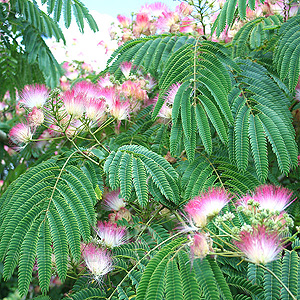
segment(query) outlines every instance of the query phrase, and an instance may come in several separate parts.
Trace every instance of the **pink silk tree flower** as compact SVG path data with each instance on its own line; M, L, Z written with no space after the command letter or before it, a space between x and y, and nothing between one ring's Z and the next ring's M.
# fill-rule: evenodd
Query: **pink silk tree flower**
M127 80L129 77L132 66L132 63L130 62L124 62L120 65L120 69Z
M66 111L75 118L79 118L82 116L85 109L85 98L84 94L80 93L76 95L74 90L70 91L66 91L63 96L63 101Z
M76 91L75 92L75 95L80 94L84 94L86 98L101 98L101 90L99 86L88 81L82 81L75 84L75 85L72 90Z
M35 128L41 125L44 121L44 114L42 110L37 108L38 107L33 107L32 111L28 114L27 119L28 123L34 128Z
M110 272L113 268L113 261L111 256L109 252L105 249L100 248L90 243L91 244L82 244L82 255L85 262L88 268L94 276L98 279Z
M207 237L204 234L200 233L196 233L193 237L193 242L190 248L191 256L193 258L198 258L203 259L209 253L210 249L210 245L209 245Z
M112 102L110 109L110 114L118 120L122 120L127 119L129 115L130 103L129 101L121 101L118 99L114 99L116 100Z
M282 211L291 204L294 200L291 200L292 192L285 188L279 186L271 185L264 185L257 187L254 193L253 198L254 201L259 203L260 204L259 209L267 209L271 211L277 211L281 212Z
M174 100L179 88L180 88L181 84L177 82L177 83L172 84L169 88L167 92L164 97L165 101L165 103L173 104L174 102Z
M115 223L98 221L97 226L95 229L96 232L101 241L106 247L111 248L119 246L125 243L126 239L126 233L127 235L126 229L125 227L117 226L117 224Z
M46 87L45 85L41 85L38 84L34 85L29 85L24 88L20 94L20 99L21 97L20 103L23 103L27 108L31 108L35 107L40 108L44 105L49 96L49 91Z
M106 104L104 99L89 98L91 99L86 99L85 106L86 117L91 120L93 121L97 121L102 117L103 117L106 111Z
M120 13L117 17L118 20L120 24L124 27L130 27L128 26L132 23L130 19L127 17L123 15L120 15Z
M262 226L258 226L257 228L253 228L252 232L246 231L242 231L239 236L239 240L233 242L245 255L247 259L251 262L255 264L266 264L276 259L278 254L282 249L281 239L279 235L276 231L271 232L267 231L266 227Z
M189 216L194 222L198 227L205 227L209 220L218 214L221 210L229 201L229 196L227 192L223 189L218 187L215 187L208 190L208 191L197 196L188 202L184 209L188 214Z
M104 198L104 204L103 202L104 208L105 210L109 211L113 210L115 211L119 211L120 209L125 207L125 203L124 198L121 198L120 195L120 190L116 190L118 191L111 191L104 195L103 200Z
M30 142L32 138L33 133L32 135L31 129L29 125L22 123L18 123L20 124L17 124L13 127L12 128L9 133L9 136L13 143L17 144L17 145L25 143L26 144Z

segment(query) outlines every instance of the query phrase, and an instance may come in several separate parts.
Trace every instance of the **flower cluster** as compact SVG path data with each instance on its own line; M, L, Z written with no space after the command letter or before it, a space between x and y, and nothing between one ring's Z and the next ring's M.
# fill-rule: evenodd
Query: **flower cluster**
M237 214L243 214L248 217L250 223L245 223L239 228L232 221L235 216L232 212L228 211L222 216L218 213L227 205L230 200L229 194L223 188L212 188L189 201L184 208L188 216L190 226L186 226L185 231L196 232L190 238L191 257L201 258L205 257L209 252L213 253L218 250L213 248L212 236L207 228L208 223L215 218L214 223L217 228L224 234L231 238L234 246L232 247L233 253L240 252L249 261L255 264L265 264L276 259L279 253L284 247L290 238L288 237L289 227L293 226L293 221L284 210L295 200L291 199L292 193L285 188L272 185L263 185L258 187L251 195L245 195L237 200Z
M192 15L193 11L193 7L185 2L180 3L175 9L175 11L171 11L166 4L159 2L155 2L155 3L143 5L133 20L123 15L118 15L117 19L119 23L117 27L114 23L111 29L111 38L119 41L119 45L127 41L132 39L156 34L181 32L182 33L189 33L202 34L203 32L202 27L199 27Z
M97 280L101 280L103 276L113 270L113 259L110 250L127 242L127 231L125 227L116 225L116 221L124 218L129 222L131 218L130 212L125 207L124 199L120 197L120 191L112 191L105 194L103 206L106 211L115 211L108 215L109 221L98 221L97 226L94 228L97 235L93 243L83 244L83 248L82 255L88 268Z
M124 75L119 82L115 78L109 74L102 77L95 83L85 80L78 82L71 88L67 88L62 91L56 89L51 92L43 85L33 85L27 86L21 91L19 105L25 108L27 114L25 122L16 125L11 131L9 135L12 142L21 148L27 145L33 138L35 132L40 132L38 139L37 147L44 147L46 143L45 141L61 137L73 138L82 132L88 132L96 126L101 126L106 120L110 118L117 121L116 131L118 129L122 120L127 120L141 109L153 103L148 96L156 86L155 80L148 74L144 75L141 70L137 69L130 62L126 62L119 66ZM37 130L42 124L44 131Z

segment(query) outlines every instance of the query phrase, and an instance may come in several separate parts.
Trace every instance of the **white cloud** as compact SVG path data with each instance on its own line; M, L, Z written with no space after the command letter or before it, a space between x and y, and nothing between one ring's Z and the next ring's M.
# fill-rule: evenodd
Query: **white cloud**
M109 30L111 23L118 21L112 17L105 14L101 14L96 11L90 11L98 26L99 31L95 33L91 30L85 21L84 31L83 35L79 30L74 18L69 28L67 29L61 26L66 40L66 46L61 42L57 43L53 40L48 40L47 43L51 49L53 54L59 62L76 60L83 61L92 65L94 70L103 70L112 51L106 54L105 48L101 45L98 44L103 40L107 45L109 50L117 49L117 42L110 39Z

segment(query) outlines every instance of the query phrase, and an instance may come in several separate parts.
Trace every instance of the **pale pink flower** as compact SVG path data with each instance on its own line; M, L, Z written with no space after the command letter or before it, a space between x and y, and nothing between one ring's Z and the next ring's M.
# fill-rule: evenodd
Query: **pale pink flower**
M179 88L180 88L181 84L177 82L177 83L172 84L169 88L164 97L166 103L173 104L174 102L174 100Z
M59 136L62 132L62 129L58 126L53 124L51 125L50 126L48 130L49 130L49 133L51 137L55 137Z
M184 209L193 220L198 227L205 227L209 219L217 215L221 210L229 201L229 196L227 192L222 188L216 187L217 188L212 188L189 201Z
M85 109L85 99L84 94L80 93L79 92L76 96L74 90L70 91L66 91L63 96L63 101L66 111L75 118L80 118L82 115Z
M0 102L0 111L2 111L8 108L8 105L4 102Z
M104 116L106 108L106 104L104 100L102 99L98 99L92 98L86 100L85 105L86 117L91 120L96 121L97 121Z
M285 188L279 186L269 185L264 185L257 187L253 195L253 199L254 201L259 203L260 204L259 209L267 209L271 211L277 211L281 212L282 211L294 201L295 200L291 200L292 192Z
M115 190L117 191L113 191L109 192L103 197L104 201L103 206L104 204L104 209L110 211L110 210L119 211L120 209L125 207L125 199L120 197L120 190Z
M88 81L81 81L74 85L73 90L75 91L75 95L81 94L85 96L87 98L100 98L101 96L101 90L99 86Z
M118 120L122 120L127 119L129 114L130 102L128 101L121 101L118 99L116 99L111 105L110 110L110 114Z
M24 88L20 94L20 99L21 97L20 103L23 103L25 107L31 108L35 107L40 108L44 105L49 96L49 91L46 87L45 85L41 85L38 84L34 85L29 85Z
M176 12L177 10L179 14L185 17L189 15L193 12L193 6L192 6L185 2L181 2L180 5L179 4L176 8Z
M94 276L98 279L100 279L100 278L108 273L113 270L113 261L111 256L109 252L105 249L100 248L90 243L91 244L82 244L82 255L85 262L88 268Z
M131 20L127 17L123 15L120 15L120 13L117 17L118 20L123 27L127 27L131 24Z
M193 237L193 242L190 248L192 258L198 258L202 259L209 253L210 249L210 245L209 245L207 236L201 233L196 233Z
M122 72L126 79L130 78L129 77L132 66L132 63L130 62L123 62L120 66L120 68Z
M110 74L108 73L104 76L106 77L103 77L99 78L97 84L98 82L98 85L102 88L113 87L114 84L110 81Z
M117 224L115 223L98 221L97 226L95 230L102 243L107 247L111 248L119 246L125 243L126 239L127 232L125 227L117 226Z
M82 62L81 68L86 71L88 72L92 72L93 71L93 67L89 64L84 62L83 64Z
M47 130L44 130L42 134L38 137L38 141L35 143L36 147L41 149L45 147L48 144L52 137L49 131L49 129L45 129Z
M42 110L37 108L38 107L33 107L32 111L28 114L27 119L28 122L31 127L35 128L41 125L44 121L44 114Z
M157 21L157 27L163 31L164 32L175 32L179 30L179 26L178 22L180 21L179 15L175 12L162 12L163 16L160 16Z
M172 107L169 106L164 103L161 108L158 114L158 117L166 118L167 119L171 119L172 117Z
M75 66L73 64L66 62L62 64L63 69L67 72L65 72L65 76L71 80L75 80L78 77L79 73Z
M258 264L266 264L276 259L278 254L282 249L281 243L281 239L279 235L276 231L272 232L268 231L264 226L258 226L258 228L253 228L252 232L246 231L242 231L239 236L239 240L233 242L245 255L248 260L253 263Z
M161 2L157 2L150 4L146 4L140 8L140 13L146 13L150 18L150 16L157 17L161 16L163 12L169 12L169 9L167 5Z
M143 101L148 99L147 92L141 88L140 82L134 82L130 80L126 80L122 85L121 90L123 94L127 97L137 100L141 100Z
M183 19L181 23L179 31L183 33L189 33L193 32L196 26L195 21L192 19L187 17Z
M10 139L16 144L21 144L25 143L25 144L31 141L33 133L32 135L32 133L29 125L23 123L19 123L16 125L10 130L9 135Z
M105 98L106 103L110 109L113 105L113 103L117 97L117 91L115 87L113 85L112 87L108 87L104 88L101 89L101 96Z

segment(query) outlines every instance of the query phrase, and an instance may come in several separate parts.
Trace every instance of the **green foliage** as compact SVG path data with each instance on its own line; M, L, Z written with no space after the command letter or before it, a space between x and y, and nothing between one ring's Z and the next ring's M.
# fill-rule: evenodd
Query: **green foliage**
M282 80L286 79L289 88L292 92L296 86L298 81L299 71L299 53L300 49L299 45L300 31L300 15L296 15L295 17L291 18L285 23L280 27L278 44L275 49L274 56L274 65L277 70L279 75Z
M96 196L88 177L77 167L65 164L61 171L53 159L30 169L11 184L0 200L0 213L1 223L0 232L1 236L0 249L1 258L4 262L4 269L3 276L8 280L19 262L19 290L22 295L26 295L31 278L32 271L36 255L38 264L40 287L44 294L48 289L52 270L51 263L51 256L54 251L59 278L63 281L66 277L69 249L73 260L80 259L80 235L86 242L90 236L90 226L95 223L95 215L93 207L96 202ZM51 247L53 242L53 251Z
M162 157L155 153L141 146L131 145L126 145L119 148L117 152L111 152L106 161L104 167L104 171L109 175L109 183L113 190L120 187L121 193L125 199L129 199L133 186L138 198L139 203L142 207L146 205L148 197L147 178L146 174L150 177L163 195L176 204L178 204L179 193L179 189L177 181L178 175L171 165Z
M0 3L0 32L1 36L0 57L0 78L1 82L0 95L1 99L8 89L13 96L15 89L22 89L24 85L37 82L41 83L45 82L49 87L53 88L57 86L63 73L61 68L51 51L43 39L54 37L57 41L62 40L65 44L65 38L58 24L60 18L62 5L64 9L64 14L65 26L68 28L71 22L71 13L72 7L76 22L81 32L83 32L85 19L94 32L98 30L97 24L82 2L78 0L48 0L50 1L43 0L42 4L47 3L48 14L45 13L40 9L35 1L23 0L16 0L10 2L8 7L6 3ZM53 19L48 15L53 13ZM22 46L19 41L22 36L21 42Z

